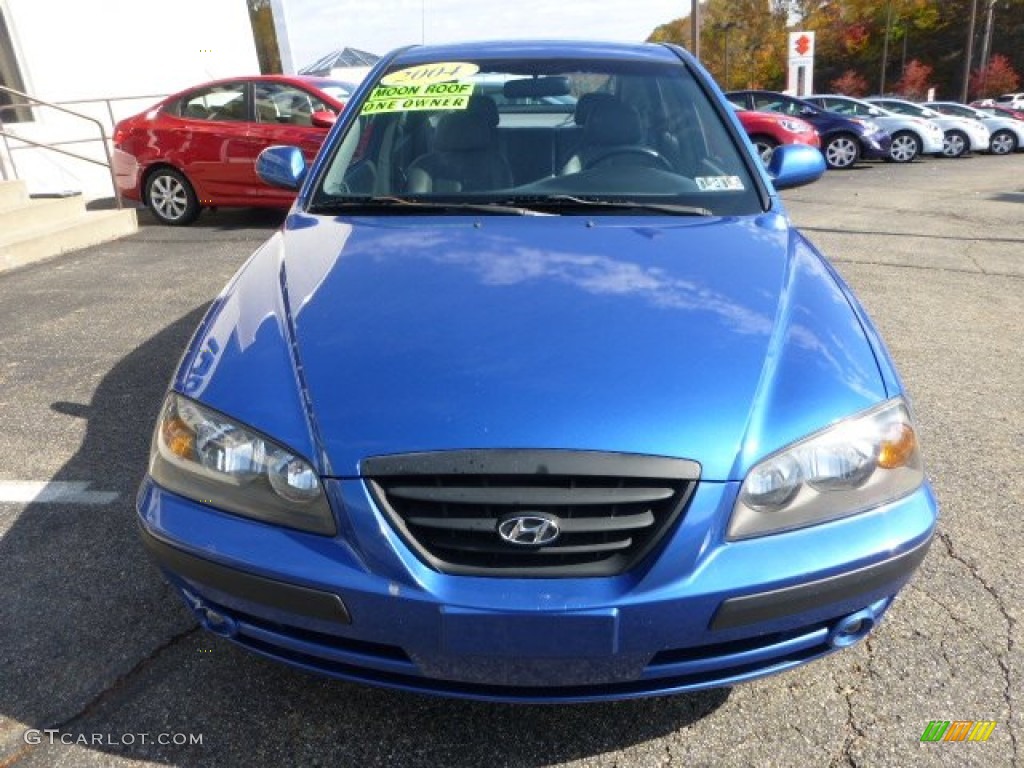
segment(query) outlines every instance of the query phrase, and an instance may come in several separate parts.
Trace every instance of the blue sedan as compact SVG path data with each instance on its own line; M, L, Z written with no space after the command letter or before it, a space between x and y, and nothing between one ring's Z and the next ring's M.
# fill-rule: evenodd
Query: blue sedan
M331 676L419 692L502 701L578 701L636 697L726 686L788 669L856 643L875 627L927 553L938 511L925 477L910 406L889 355L862 307L826 259L791 225L776 190L813 182L825 171L822 155L810 146L780 146L765 169L718 88L691 55L673 45L516 42L405 48L383 59L359 88L310 168L297 147L269 147L257 162L263 180L299 191L285 224L247 262L212 305L182 359L160 413L137 507L143 541L189 608L205 628L262 655Z

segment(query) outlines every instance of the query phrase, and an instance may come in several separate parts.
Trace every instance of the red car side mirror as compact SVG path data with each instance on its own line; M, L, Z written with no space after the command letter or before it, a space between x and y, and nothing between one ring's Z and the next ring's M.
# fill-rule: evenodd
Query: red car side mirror
M312 113L310 117L312 125L317 127L328 128L333 126L337 119L337 115L333 112L328 110L316 111Z

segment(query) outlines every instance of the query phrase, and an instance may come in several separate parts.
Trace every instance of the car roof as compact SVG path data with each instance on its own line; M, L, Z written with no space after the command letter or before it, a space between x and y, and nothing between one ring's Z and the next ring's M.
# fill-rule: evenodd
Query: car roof
M585 60L610 60L679 62L680 58L672 48L660 43L595 42L574 40L498 40L494 41L407 47L396 52L393 64L406 66L426 62L467 59L501 59L534 61L555 58L579 58Z
M197 90L244 81L261 82L272 82L310 87L320 90L321 84L332 83L341 83L345 85L350 85L336 79L317 76L297 75L268 74L264 75L242 75L217 79L191 85L167 97L162 103L169 103L187 94ZM332 101L338 100L328 93L323 94Z

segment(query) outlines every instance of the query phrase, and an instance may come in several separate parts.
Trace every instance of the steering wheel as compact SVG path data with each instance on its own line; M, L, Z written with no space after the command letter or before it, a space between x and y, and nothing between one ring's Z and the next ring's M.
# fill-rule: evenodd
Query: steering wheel
M596 155L588 161L587 168L593 168L605 163L613 158L626 155L634 155L659 166L666 171L674 172L673 168L667 159L652 148L641 146L622 146L609 149Z

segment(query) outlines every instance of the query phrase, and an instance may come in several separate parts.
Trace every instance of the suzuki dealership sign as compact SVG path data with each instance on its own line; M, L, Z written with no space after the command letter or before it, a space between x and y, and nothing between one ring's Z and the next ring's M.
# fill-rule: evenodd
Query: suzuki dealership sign
M799 97L810 94L814 92L813 82L815 33L811 32L798 31L789 33L788 58L788 77L787 92Z

